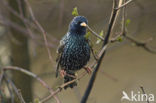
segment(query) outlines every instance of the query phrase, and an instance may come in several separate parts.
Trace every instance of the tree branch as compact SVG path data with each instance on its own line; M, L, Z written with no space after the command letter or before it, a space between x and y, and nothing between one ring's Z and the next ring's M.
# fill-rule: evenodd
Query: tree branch
M151 48L147 45L149 42L150 41L153 39L151 38L146 41L142 42L137 40L130 36L129 37L127 34L123 36L128 40L129 40L134 43L137 44L135 45L143 48L147 51L151 53L156 54L156 50L155 50Z
M45 98L41 100L41 102L45 102L50 99L50 98L54 96L58 93L61 92L62 89L66 86L73 83L74 82L81 79L83 77L88 73L86 71L82 73L81 76L80 76L73 80L61 85L58 89L53 92L53 94L49 94L51 95L45 97Z
M50 50L48 46L47 33L46 32L40 24L36 19L34 15L31 7L28 1L29 0L24 0L28 8L28 10L33 21L42 33L44 40L45 44L48 54L50 60L52 64L54 64L53 60L54 61L51 54Z
M117 10L122 8L126 6L132 2L133 1L135 0L130 0L128 1L117 8L114 9L118 9Z
M21 102L22 103L26 103L19 89L17 89L17 88L13 82L12 82L8 76L4 74L4 78L8 83L9 84L10 84L18 97Z
M113 0L113 4L112 13L109 24L107 32L105 39L103 43L103 48L105 48L101 54L101 56L98 61L92 75L86 90L81 100L81 103L86 103L86 102L88 99L90 93L94 84L94 82L96 78L96 76L99 70L99 68L102 62L102 60L106 52L106 48L105 47L109 41L109 39L111 34L112 28L113 30L113 25L114 25L117 14L118 9L117 11L117 9L113 9L117 7L117 1L115 0Z
M19 71L23 73L32 77L37 80L46 88L47 88L50 93L51 94L52 94L55 92L51 89L53 88L50 88L46 82L45 82L35 74L26 70L26 69L21 68L12 66L7 66L3 68L4 71L9 70L14 70ZM57 102L57 103L61 103L57 96L54 96L54 97Z
M141 91L142 89L143 94L146 94L144 89L143 86L140 86ZM148 99L147 98L147 103L150 103Z
M93 34L98 38L102 40L103 42L104 40L104 38L99 35L95 32L87 25L88 31L89 29L92 33Z

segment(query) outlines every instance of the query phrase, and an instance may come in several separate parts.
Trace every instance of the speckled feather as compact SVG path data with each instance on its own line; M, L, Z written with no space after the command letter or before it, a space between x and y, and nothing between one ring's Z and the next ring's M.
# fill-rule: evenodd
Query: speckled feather
M69 29L67 33L62 39L60 42L60 45L58 49L58 53L59 55L57 59L58 64L57 67L57 75L58 73L59 65L62 67L60 68L64 70L69 74L75 76L75 71L79 70L86 65L90 58L90 47L88 43L88 42L84 36L86 33L86 28L80 26L80 23L85 22L87 25L87 21L85 17L81 16L78 16L74 18L70 24ZM74 78L67 76L66 77L65 75L64 80L65 83L74 79ZM71 87L71 88L73 87L77 84L75 83L73 83L69 85L64 88Z

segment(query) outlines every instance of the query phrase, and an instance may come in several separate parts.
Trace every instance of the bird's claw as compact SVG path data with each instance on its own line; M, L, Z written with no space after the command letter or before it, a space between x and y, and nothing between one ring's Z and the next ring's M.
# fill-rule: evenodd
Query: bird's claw
M62 78L64 78L66 74L66 71L64 70L60 70L60 74Z
M91 74L92 73L92 69L89 67L84 67L85 71L86 70L88 74Z

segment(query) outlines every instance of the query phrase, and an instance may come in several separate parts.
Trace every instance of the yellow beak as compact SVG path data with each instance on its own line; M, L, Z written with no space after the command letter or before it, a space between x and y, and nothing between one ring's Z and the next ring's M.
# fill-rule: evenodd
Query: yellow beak
M88 25L84 22L83 22L79 25L86 27Z

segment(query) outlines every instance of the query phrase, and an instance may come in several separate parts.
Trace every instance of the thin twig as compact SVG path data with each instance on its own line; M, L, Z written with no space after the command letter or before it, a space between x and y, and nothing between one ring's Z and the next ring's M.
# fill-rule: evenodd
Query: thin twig
M26 103L25 100L24 101L22 94L19 92L19 88L18 90L17 88L13 82L12 82L8 76L4 75L4 77L9 84L11 85L15 92L21 102L22 103Z
M117 39L120 37L121 37L126 34L126 28L125 23L126 11L125 13L126 9L125 11L126 7L126 4L123 8L122 16L122 20L121 23L122 21L121 26L121 33L115 37L110 40L111 43L113 43L120 40ZM123 3L125 3L125 0L123 0Z
M0 78L0 91L3 91L2 90L2 83L4 76L4 74L3 69L2 71L0 67L0 73L1 71ZM3 96L2 92L0 92L0 99L1 103L3 100Z
M146 41L142 42L143 41L139 41L132 37L128 35L125 35L124 37L132 42L136 44L136 46L139 46L143 48L147 51L151 53L156 54L156 50L155 50L151 48L147 45L149 42L150 41L153 39L150 39Z
M2 73L0 74L0 87L1 87L2 81L4 76L4 71L0 69L1 70L0 72ZM0 88L1 89L1 88Z
M104 38L99 35L95 32L87 25L88 30L90 31L97 37L103 41L104 41Z
M132 36L127 35L126 24L125 26L126 22L125 24L126 18L125 20L126 16L125 18L126 14L126 11L125 13L126 5L131 2L131 0L130 0L125 3L123 4L127 4L121 7L123 7L123 13L122 17L123 15L122 20L122 30L120 34L119 33L118 37L121 36L122 36L134 43L138 46L142 47L143 48L147 51L151 53L156 54L156 50L153 49L146 45L152 40L151 38L146 41L143 42L135 39L136 38L130 37ZM115 39L114 40L114 41L118 39L117 38Z
M18 5L20 13L20 16L23 18L25 18L24 12L22 8L23 5L24 6L24 4L22 5L22 3L25 1L17 0L18 1ZM25 25L29 35L31 35L29 36L33 38L33 34L29 27L30 23L28 26L27 19L22 19L24 24ZM18 14L17 15L18 17ZM32 24L32 23L31 22L31 24Z
M4 72L6 70L14 70L19 71L32 77L39 81L45 88L47 88L51 95L52 93L53 95L54 90L53 92L52 88L50 88L46 82L45 82L35 74L26 70L26 69L21 68L12 66L7 66L3 68ZM54 96L54 97L57 102L57 103L61 103L57 96Z
M30 35L31 39L32 39L36 42L35 43L43 44L44 43L37 42L42 40L41 39L38 35L35 34L37 33L33 33L31 29L30 31L30 26L34 28L32 29L37 29L35 30L40 31L36 25L29 20L22 15L24 14L21 14L22 10L20 10L20 14L18 14L18 12L11 8L5 0L0 1L2 2L2 3L6 8L6 9L14 15L21 19L25 25L27 30L25 30L25 28L20 26L17 24L11 21L6 19L6 17L3 17L3 20L1 21L0 22L2 25L8 26L13 28L23 33L24 33L25 36L29 37ZM52 44L48 43L49 44L46 46L51 47L55 48L56 46ZM56 39L53 37L54 38L53 41L56 42ZM50 35L48 34L47 36L49 37ZM17 0L19 1L21 0ZM2 17L1 18L2 20ZM28 35L29 33L29 36ZM44 44L45 45L45 42Z
M144 89L143 86L140 86L141 91L142 89L143 94L146 94ZM147 103L150 103L148 99L147 98Z
M128 1L117 8L114 9L118 9L117 10L122 8L126 6L132 2L133 1L135 0L130 0Z
M20 10L20 14L9 6L7 2L4 0L0 1L3 3L1 4L5 4L4 5L8 11L12 13L14 15L21 19L24 23L32 27L38 31L40 31L36 25L32 22L23 16L23 14L21 14L22 10ZM51 39L55 42L58 40L54 37L51 37L53 38L49 38ZM34 35L32 35L30 34L33 40L35 36L36 38L37 35L32 34ZM48 34L47 36L49 37L52 36ZM19 5L21 4L19 3L18 2L19 6L21 6L23 5ZM17 1L22 2L20 0ZM20 7L20 8L21 8L22 7ZM5 18L6 18L6 17L5 16ZM29 26L29 28L30 28L30 27Z
M121 24L122 28L121 27L122 31L121 29L121 35L126 35L126 6L123 7L122 18L122 26ZM125 0L122 1L125 3Z
M103 58L106 52L106 48L101 54L101 57L100 57L94 70L88 85L86 90L81 100L81 103L86 103L88 99L90 93L94 84L94 82L96 78L97 72L98 74L99 68L100 66ZM115 20L116 18L118 13L116 12L119 10L113 9L117 7L117 1L115 0L113 0L113 4L112 13L109 24L108 30L103 44L103 47L105 47L109 41L109 40L111 33L111 32L113 28L113 24L114 26Z
M91 52L95 60L98 61L98 58L93 49L92 41L88 39L88 42L90 46Z
M78 80L79 80L87 74L86 70L85 72L82 73L81 76L80 76L77 78L73 80L61 85L58 89L53 92L54 93L50 95L45 97L45 98L41 100L41 103L43 103L50 99L50 98L54 96L58 93L61 92L62 89L66 86L73 83Z
M46 32L40 24L36 19L34 15L31 7L28 1L29 0L24 0L28 8L28 10L33 21L35 23L42 33L44 40L45 44L48 54L50 60L52 64L54 64L53 60L54 61L51 55L51 54L50 50L48 46L47 33Z
M7 85L10 95L11 99L11 103L14 103L15 101L15 97L13 93L13 90L10 86L8 82L7 81Z

